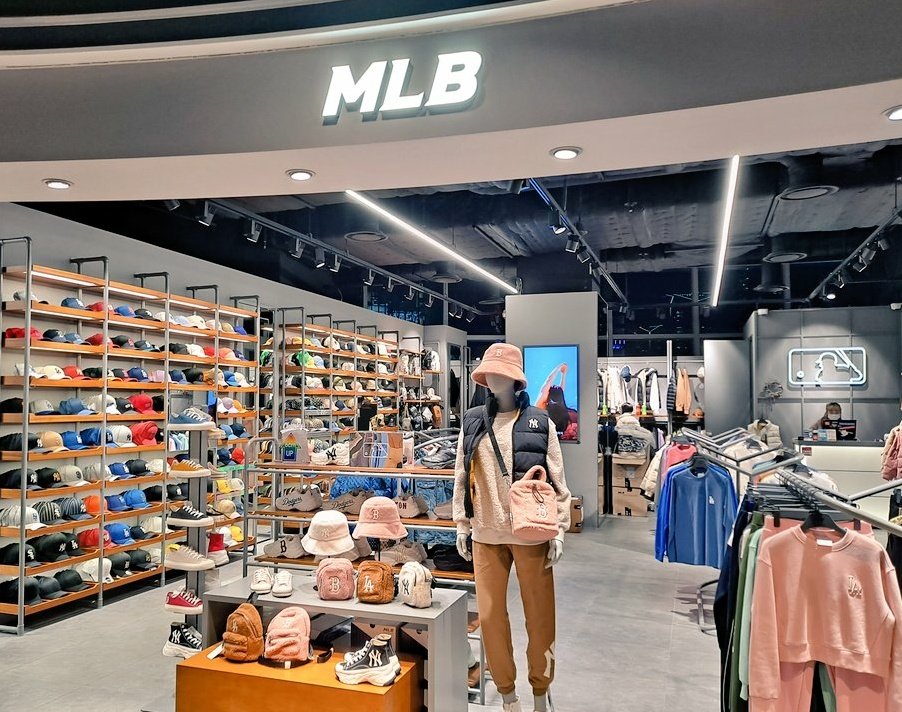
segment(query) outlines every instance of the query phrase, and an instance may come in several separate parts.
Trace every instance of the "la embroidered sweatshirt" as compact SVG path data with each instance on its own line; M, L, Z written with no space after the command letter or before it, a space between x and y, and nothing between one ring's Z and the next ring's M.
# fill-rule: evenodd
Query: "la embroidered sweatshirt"
M536 544L516 538L511 529L509 501L510 484L503 476L488 433L480 440L473 458L469 474L464 467L463 438L462 432L458 441L452 514L458 533L472 534L473 540L485 544ZM564 533L570 527L570 494L565 481L561 448L557 434L552 426L548 435L547 472L549 480L553 482L557 493L558 539L563 540ZM495 417L493 429L508 472L513 474L513 426L520 411L498 412ZM474 516L471 520L466 517L464 502L467 487L471 488Z
M806 533L799 527L792 527L761 542L756 570L752 603L749 660L749 712L780 712L797 709L793 701L781 696L781 663L802 663L819 661L827 665L883 678L885 685L885 710L902 710L902 598L893 566L882 546L872 538L851 530L840 536L831 530L813 529Z

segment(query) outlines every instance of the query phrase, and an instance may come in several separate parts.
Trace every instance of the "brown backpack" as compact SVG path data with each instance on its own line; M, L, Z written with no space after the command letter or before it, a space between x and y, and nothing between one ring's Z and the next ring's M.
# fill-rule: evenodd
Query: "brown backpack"
M393 569L388 563L377 561L365 561L359 565L357 584L357 597L362 603L381 604L393 602L395 595L395 587Z
M223 654L226 659L236 662L250 662L257 661L264 653L264 641L262 620L258 611L254 606L248 603L243 603L228 617L226 631L223 636Z

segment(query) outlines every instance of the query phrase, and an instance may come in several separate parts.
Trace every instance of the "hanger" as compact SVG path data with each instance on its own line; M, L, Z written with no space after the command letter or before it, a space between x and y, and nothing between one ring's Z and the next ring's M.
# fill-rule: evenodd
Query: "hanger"
M846 531L838 525L834 519L829 514L816 507L810 511L808 516L803 522L801 526L802 531L806 533L813 528L828 528L841 535L845 535Z

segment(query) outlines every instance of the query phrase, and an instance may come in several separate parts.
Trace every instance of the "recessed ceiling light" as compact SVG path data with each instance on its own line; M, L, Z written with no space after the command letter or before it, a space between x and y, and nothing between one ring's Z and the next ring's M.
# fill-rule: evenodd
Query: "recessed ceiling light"
M884 114L888 120L893 121L898 121L902 120L902 105L898 105L890 108L884 111Z
M838 192L838 187L834 185L824 185L812 185L789 189L780 194L779 198L783 200L806 200L821 197Z
M580 155L582 151L581 148L573 146L566 146L553 149L550 152L553 157L560 160L570 160L574 159Z
M292 169L285 172L291 180L300 182L309 180L314 177L315 173L309 170L303 169Z
M49 188L56 190L67 190L74 184L70 181L59 178L48 178L43 180L43 183Z

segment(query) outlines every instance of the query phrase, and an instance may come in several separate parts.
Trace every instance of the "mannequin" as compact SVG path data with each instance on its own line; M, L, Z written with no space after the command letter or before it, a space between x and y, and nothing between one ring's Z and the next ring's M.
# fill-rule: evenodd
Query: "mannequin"
M520 349L510 345L499 344L491 346L471 378L491 391L486 405L469 409L464 417L456 464L453 517L457 525L457 549L463 558L474 561L477 599L488 666L502 697L504 712L524 712L515 690L516 677L507 607L507 594L511 568L515 568L523 601L528 639L527 655L535 712L552 711L549 688L554 676L554 641L555 617L553 567L563 555L563 534L569 526L570 494L565 482L558 435L546 412L529 405ZM517 539L511 531L507 498L511 480L519 480L532 465L543 464L556 495L559 535L550 541L538 544ZM491 427L506 467L501 468L487 428ZM468 540L472 536L473 553L468 549Z

